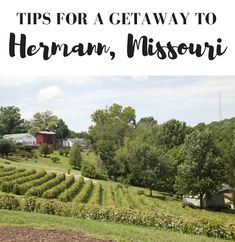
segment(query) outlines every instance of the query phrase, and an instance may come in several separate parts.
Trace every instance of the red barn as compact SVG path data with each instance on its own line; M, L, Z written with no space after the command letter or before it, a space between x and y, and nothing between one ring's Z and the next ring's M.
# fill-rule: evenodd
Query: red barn
M55 150L56 146L56 133L47 131L40 131L35 134L36 140L36 144L39 146L45 143L49 145L52 145Z

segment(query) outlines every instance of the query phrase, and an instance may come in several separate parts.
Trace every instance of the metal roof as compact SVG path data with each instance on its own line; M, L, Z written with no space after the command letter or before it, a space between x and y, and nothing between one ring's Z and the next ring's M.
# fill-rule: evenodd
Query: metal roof
M28 135L33 136L31 134L27 133L20 133L16 134L8 134L3 136L3 139L19 139L24 137Z
M46 134L57 134L55 132L47 131L39 131L35 133Z

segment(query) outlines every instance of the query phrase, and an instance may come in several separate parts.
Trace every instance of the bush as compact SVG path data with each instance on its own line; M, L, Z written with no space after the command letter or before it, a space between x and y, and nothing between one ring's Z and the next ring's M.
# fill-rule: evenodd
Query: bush
M50 154L54 151L53 150L52 146L49 145L45 143L41 145L40 150L41 155L44 155L44 157L48 157L46 156Z
M30 188L38 186L56 177L56 174L54 173L50 173L38 179L24 183L20 185L16 185L15 186L14 188L13 191L15 194L22 195L26 193ZM17 188L15 188L16 186L17 186Z
M94 179L105 180L107 180L107 175L103 174L97 173L95 166L87 162L83 162L81 170L82 174L82 176Z
M10 182L18 178L25 177L35 173L37 171L33 169L33 170L24 171L26 170L24 169L17 169L14 174L10 176L4 177L1 179L0 180L0 184Z
M106 194L105 195L105 200L106 206L114 206L115 208L116 204L115 206L114 195L113 188L112 186L108 186L105 190Z
M59 162L60 159L57 157L51 157L52 162L54 163Z
M75 169L80 169L81 167L82 158L81 151L79 147L79 144L75 143L72 147L70 151L70 155L69 160L70 165Z
M83 187L83 188L76 198L75 197L75 202L80 203L86 203L88 200L92 192L94 186L92 181L90 180L88 181L87 181Z
M102 180L107 180L108 178L106 174L96 173L96 175L95 179Z
M70 148L64 148L64 155L67 157L70 152Z
M41 185L36 187L32 187L31 189L27 191L26 195L33 196L41 197L46 190L48 190L53 187L57 185L63 181L64 179L65 181L65 174L61 174L57 176L54 179L50 180L47 182Z
M94 205L96 204L101 205L102 201L102 189L103 191L101 184L99 183L97 183L94 188L89 201L89 204L94 204Z
M81 172L83 177L84 176L90 178L91 178L95 179L96 177L96 171L95 166L89 163L85 162L82 164Z
M84 178L82 177L80 177L71 187L67 189L62 193L60 195L58 198L60 201L66 202L70 201L74 198L76 194L78 194L82 187L83 187L84 183Z
M73 184L75 180L74 176L70 176L68 177L67 177L65 181L62 182L56 186L53 187L45 192L44 192L42 197L44 198L51 199L56 198L59 194L67 189Z
M64 154L64 150L65 149L61 148L59 150L59 155L63 156Z
M15 174L16 170L16 168L12 168L11 167L7 168L3 168L5 169L1 170L0 175L0 179L3 177L9 176Z
M13 195L5 194L0 194L0 208L5 209L10 209L35 212L65 216L69 216L87 219L93 219L102 221L117 222L136 225L149 226L176 231L182 233L187 233L212 237L223 239L235 240L235 225L232 223L226 225L222 222L216 222L210 219L203 218L197 219L189 217L188 219L179 216L175 216L149 211L142 211L124 208L102 207L97 205L89 204L65 203L54 200L39 199L24 197L17 197Z
M34 173L29 174L28 176L24 176L14 180L10 182L6 182L2 183L2 191L7 192L12 192L12 191L17 194L19 193L19 185L23 183L31 181L39 178L45 175L47 173L44 171L37 172L34 170L33 169Z

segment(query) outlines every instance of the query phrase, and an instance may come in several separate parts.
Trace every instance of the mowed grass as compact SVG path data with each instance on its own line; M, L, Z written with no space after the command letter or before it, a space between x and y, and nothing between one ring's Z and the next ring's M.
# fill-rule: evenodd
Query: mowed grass
M69 163L69 157L64 156L60 155L58 151L54 151L54 152L46 157L39 156L39 152L37 152L37 158L27 159L27 160L23 158L19 157L12 156L7 159L4 159L0 158L0 165L9 166L13 166L17 168L28 168L33 169L31 168L50 171L61 172L67 173L69 169L71 173L75 175L79 175L82 173L78 170L72 169ZM98 158L95 154L94 152L90 152L87 150L82 151L82 156L85 161L97 166ZM55 157L59 158L59 161L54 163L51 159L51 157Z
M116 241L151 242L157 241L158 242L211 242L228 241L225 240L210 238L204 236L200 236L184 234L162 230L155 229L155 228L132 225L125 225L116 223L106 222L97 221L89 219L83 219L64 217L53 215L49 215L16 211L0 210L0 226L6 226L27 227L48 229L65 230L69 230L77 232L87 236L100 239L104 239Z

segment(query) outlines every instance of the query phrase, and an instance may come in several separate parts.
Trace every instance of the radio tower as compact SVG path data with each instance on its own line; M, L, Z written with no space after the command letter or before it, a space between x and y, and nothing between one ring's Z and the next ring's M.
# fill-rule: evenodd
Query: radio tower
M222 119L222 108L221 97L221 93L219 90L219 104L218 117L218 121L221 121Z

